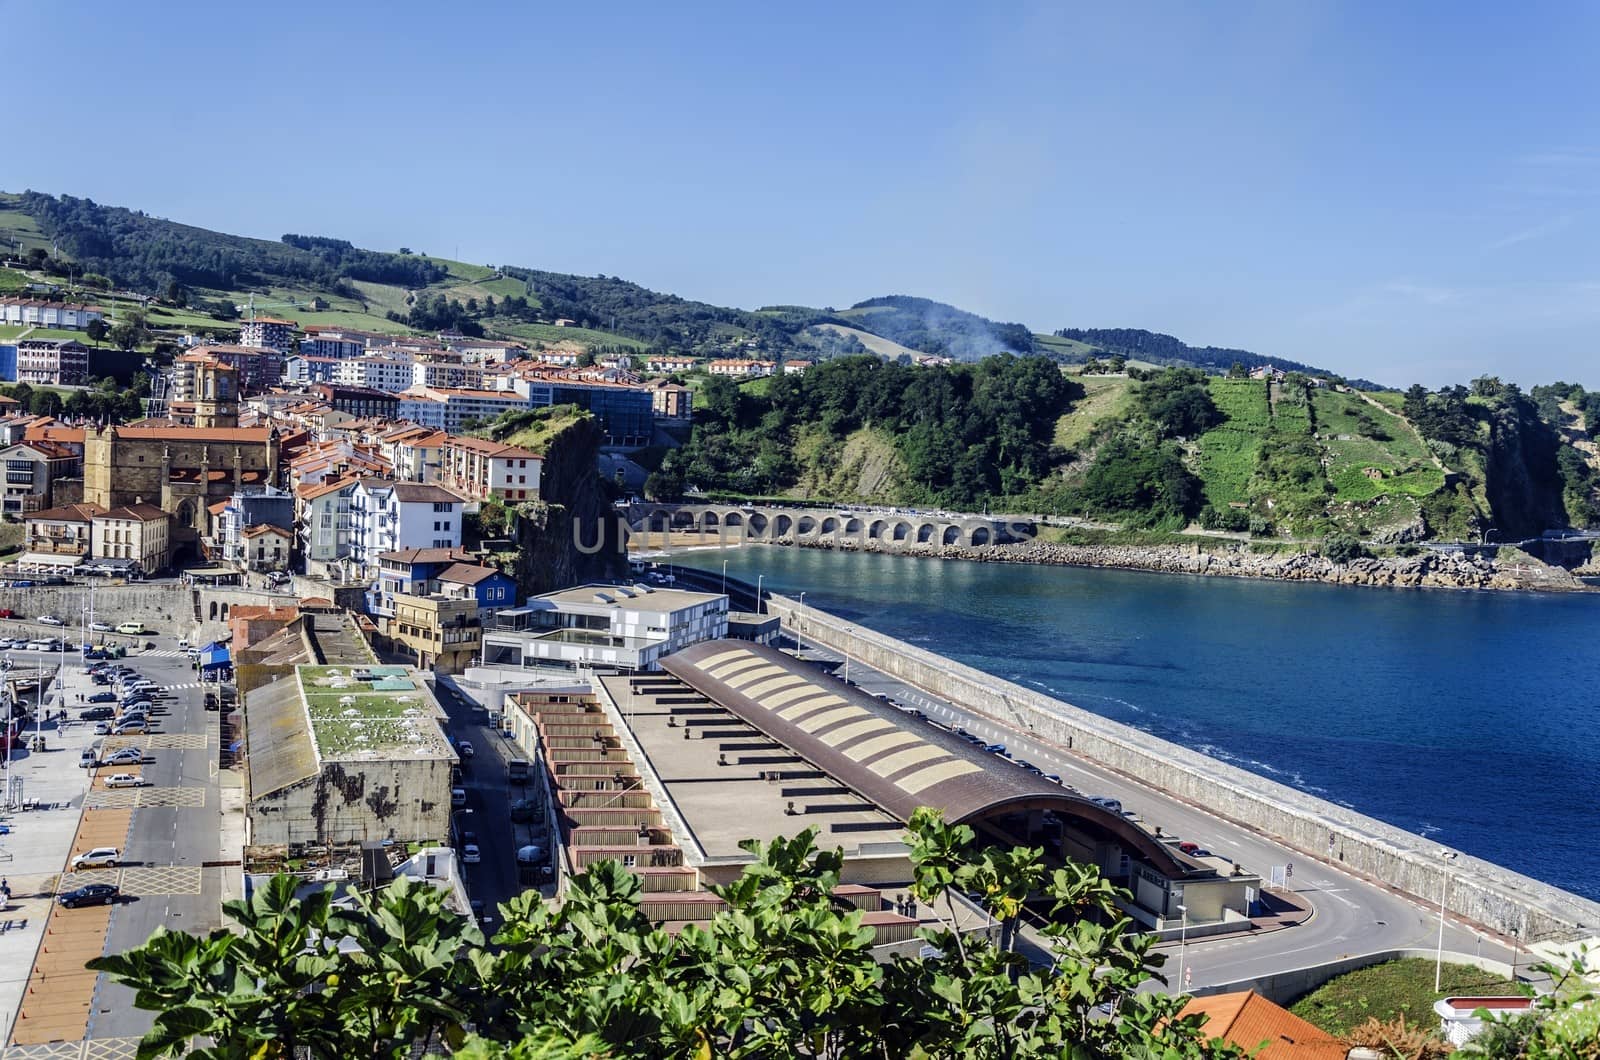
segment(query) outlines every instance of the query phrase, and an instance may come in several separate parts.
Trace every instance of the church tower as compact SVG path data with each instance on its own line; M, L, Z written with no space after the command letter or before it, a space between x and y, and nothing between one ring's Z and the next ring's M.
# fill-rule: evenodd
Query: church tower
M195 365L195 428L230 428L238 426L238 370L214 359Z

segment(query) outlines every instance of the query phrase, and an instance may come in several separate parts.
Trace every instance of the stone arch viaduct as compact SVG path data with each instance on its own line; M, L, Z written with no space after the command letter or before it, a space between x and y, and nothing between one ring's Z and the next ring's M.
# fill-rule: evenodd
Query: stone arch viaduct
M718 535L730 540L745 540L769 543L897 551L917 547L975 546L1026 541L1035 535L1034 523L1007 518L947 513L920 513L893 509L815 508L707 503L640 503L629 506L627 516L630 530L635 536L686 530Z

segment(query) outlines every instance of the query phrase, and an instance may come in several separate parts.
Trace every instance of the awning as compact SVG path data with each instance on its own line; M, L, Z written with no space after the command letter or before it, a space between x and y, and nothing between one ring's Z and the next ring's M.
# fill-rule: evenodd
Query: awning
M209 669L229 665L230 661L230 656L228 648L215 642L200 651L199 660L202 669Z
M73 555L25 553L15 563L20 566L34 566L38 567L47 566L73 568L81 565L86 557Z

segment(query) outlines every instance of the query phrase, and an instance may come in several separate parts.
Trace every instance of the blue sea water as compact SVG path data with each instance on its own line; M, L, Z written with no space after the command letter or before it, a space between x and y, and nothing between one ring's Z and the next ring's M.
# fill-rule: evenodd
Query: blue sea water
M675 561L729 574L790 595L806 590L806 602L1004 678L1600 901L1600 597L1525 593L1388 590L1041 566L989 564L763 546L675 556Z

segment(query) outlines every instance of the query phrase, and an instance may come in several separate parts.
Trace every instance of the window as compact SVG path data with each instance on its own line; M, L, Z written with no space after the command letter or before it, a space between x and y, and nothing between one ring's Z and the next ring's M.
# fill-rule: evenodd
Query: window
M526 484L526 476L519 476L518 479L519 484Z

